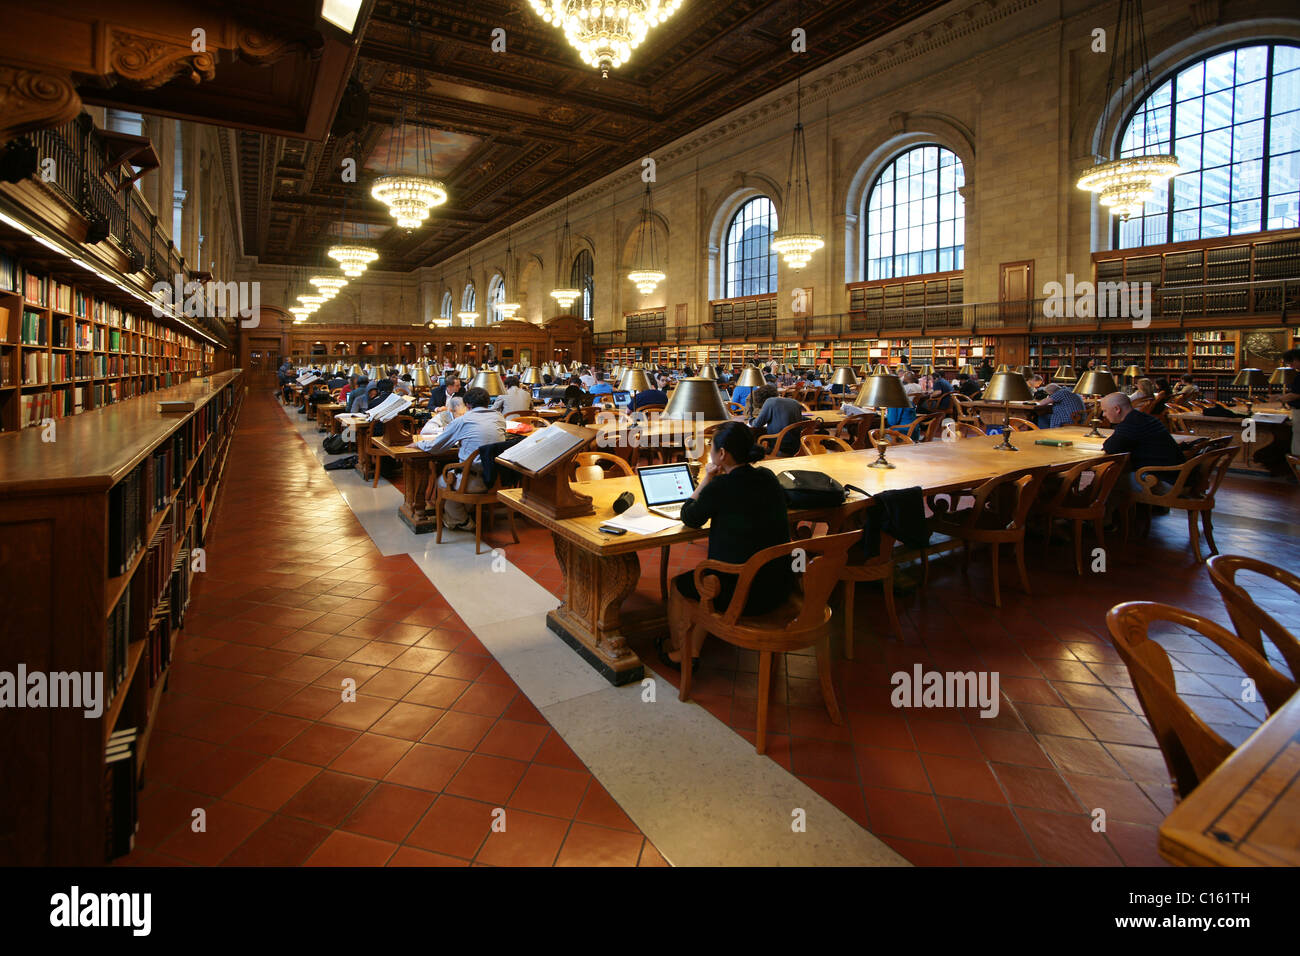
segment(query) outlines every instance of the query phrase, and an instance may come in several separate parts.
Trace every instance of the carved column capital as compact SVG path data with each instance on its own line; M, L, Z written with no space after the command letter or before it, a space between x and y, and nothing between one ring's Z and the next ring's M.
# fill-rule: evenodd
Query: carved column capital
M43 72L0 66L0 143L37 129L60 125L72 119L80 112L82 104L69 75L65 73Z
M210 52L195 52L191 45L168 39L144 35L111 28L109 40L108 72L129 85L144 89L154 89L178 77L185 77L196 83L215 78L215 56Z

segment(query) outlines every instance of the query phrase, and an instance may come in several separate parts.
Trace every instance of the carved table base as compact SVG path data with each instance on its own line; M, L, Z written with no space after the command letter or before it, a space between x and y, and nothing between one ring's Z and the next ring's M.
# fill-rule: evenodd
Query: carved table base
M574 545L557 534L553 534L555 554L565 576L566 592L562 605L547 615L548 627L568 643L594 668L613 684L621 685L642 680L644 669L639 658L626 644L621 627L621 604L634 590L640 577L640 565L636 552L600 557Z
M404 458L403 463L404 502L399 509L399 519L416 534L430 533L436 530L435 512L424 496L428 482L428 474L429 460L421 458Z

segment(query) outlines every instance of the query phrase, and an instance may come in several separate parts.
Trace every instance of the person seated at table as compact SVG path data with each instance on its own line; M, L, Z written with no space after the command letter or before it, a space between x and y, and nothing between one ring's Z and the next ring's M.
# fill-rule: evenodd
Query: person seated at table
M445 427L433 442L429 450L436 450L452 446L458 447L458 461L464 462L482 445L504 441L506 437L506 419L491 406L491 398L485 389L475 387L467 390L463 400L466 411ZM465 504L449 500L443 504L443 525L449 530L474 531L474 523ZM457 490L467 492L483 491L486 486L476 463L460 481ZM447 486L444 478L439 476L438 487L445 490Z
M1149 399L1154 402L1156 390L1154 384L1150 378L1142 377L1136 380L1133 385L1133 390L1128 393L1131 402L1138 402Z
M952 395L954 391L952 383L944 376L939 373L931 377L930 388L927 395L917 404L923 412L950 412L953 408Z
M919 397L923 395L927 390L918 380L917 375L913 372L903 372L900 377L903 384L904 391L908 398L915 403Z
M1152 416L1158 416L1165 413L1173 391L1172 387L1167 379L1163 377L1158 377L1153 381L1154 389L1154 403L1148 411Z
M977 377L982 381L987 383L994 372L994 368L989 358L985 357L982 361L977 370Z
M563 398L563 403L569 407L590 405L592 397L582 386L578 377L574 377L564 389Z
M343 388L347 383L347 378L341 373L333 373L325 384L327 389L331 390Z
M506 390L502 395L498 396L493 405L496 410L504 415L514 412L529 411L532 407L532 390L521 387L518 377L513 375L505 379Z
M1137 481L1134 472L1146 466L1181 466L1186 460L1176 441L1165 426L1154 416L1134 409L1130 397L1122 392L1115 392L1103 397L1100 404L1101 413L1114 429L1103 445L1104 454L1113 455L1127 452L1129 456L1125 476L1115 487L1113 495L1120 504L1142 489ZM1162 481L1157 484L1158 491L1166 485Z
M580 372L576 377L579 381L581 386L590 393L596 381L596 377L592 375L590 368L584 365L580 370Z
M447 407L450 398L458 394L462 382L456 373L449 373L444 380L444 384L433 387L426 407L431 411L441 411Z
M1087 412L1082 400L1077 394L1058 383L1053 382L1046 386L1046 398L1037 404L1038 423L1041 428L1055 428L1072 424L1072 417L1077 412Z
M369 378L363 375L358 378L356 388L350 393L347 411L351 413L358 413L366 410L366 405L370 384Z
M664 376L656 374L652 383L654 387L637 392L633 397L630 406L631 410L635 411L646 406L667 406L668 397L664 389L665 381Z
M805 409L801 403L791 398L782 397L770 390L772 386L762 386L754 392L755 406L759 408L759 413L753 424L755 428L763 429L765 434L775 435L791 425L804 420ZM786 436L777 452L780 457L790 457L796 454L799 448L799 436L793 432Z
M1033 394L1033 399L1040 402L1047 397L1046 384L1044 377L1040 374L1035 374L1029 377L1027 381Z
M1179 384L1174 388L1173 395L1175 400L1181 402L1189 400L1199 400L1202 396L1200 390L1191 374L1185 374L1180 377Z
M588 391L592 396L611 395L613 391L612 386L605 381L604 372L598 370L594 377L594 383L588 387Z
M359 376L352 374L347 379L340 392L339 403L343 405L346 409L349 403L349 398L355 391L358 385Z
M962 395L973 399L978 397L982 393L983 388L979 380L966 373L959 373L957 377L957 382L956 389Z
M393 377L393 393L399 395L412 396L414 392L413 378L410 374L406 374L399 377Z
M696 529L710 523L707 559L741 565L759 551L790 541L785 495L773 471L752 465L765 455L748 427L740 422L725 423L716 430L698 486L680 510L682 523ZM669 667L678 667L685 651L698 658L704 635L692 636L689 618L691 605L701 600L692 571L675 576L669 591L669 646L659 643L660 657ZM754 578L741 614L746 616L770 613L787 600L796 587L795 574L788 554L763 565ZM721 590L713 600L713 607L720 611L729 606L738 580L736 575L718 574Z

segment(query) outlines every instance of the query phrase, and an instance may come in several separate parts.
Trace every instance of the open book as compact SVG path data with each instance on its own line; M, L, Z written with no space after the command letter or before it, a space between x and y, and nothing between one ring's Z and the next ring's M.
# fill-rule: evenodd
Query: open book
M366 415L371 421L387 422L411 406L414 402L411 397L391 393L383 402L367 410Z
M320 376L310 372L300 375L297 380L298 384L304 386L320 380Z
M541 473L559 459L587 442L591 433L575 434L557 425L537 429L532 434L497 456L496 461L507 463L527 472Z

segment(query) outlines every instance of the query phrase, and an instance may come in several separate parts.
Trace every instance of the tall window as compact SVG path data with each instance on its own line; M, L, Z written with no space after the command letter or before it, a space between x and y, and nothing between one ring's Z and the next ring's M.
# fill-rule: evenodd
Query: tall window
M500 322L504 317L500 310L500 304L505 302L505 287L504 278L499 274L495 274L489 282L488 297L488 310L487 321L492 322Z
M461 311L467 312L471 312L475 311L476 295L474 284L471 282L466 285L463 291L462 298L462 306Z
M584 248L576 257L571 272L571 288L581 290L581 318L587 321L592 321L594 313L594 263L591 253Z
M1160 85L1137 109L1122 135L1119 156L1173 152L1179 160L1180 173L1167 183L1160 183L1140 215L1115 224L1115 247L1125 248L1275 229L1296 228L1300 223L1300 47L1289 45L1254 45L1217 53L1182 69Z
M444 319L451 319L453 316L453 299L451 291L445 291L441 303L440 317Z
M726 298L776 293L777 289L777 255L770 247L777 228L777 216L771 200L766 197L757 197L746 202L733 217L727 232L724 273Z
M964 201L958 189L964 185L964 167L955 154L939 145L923 145L905 151L883 170L870 190L865 206L865 278L871 280L963 269L964 264Z

